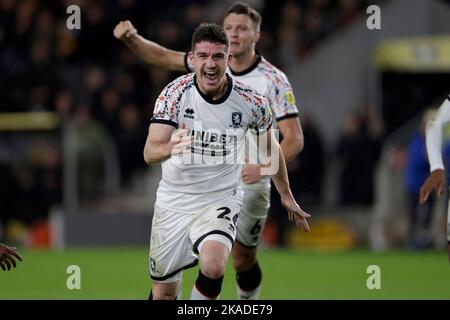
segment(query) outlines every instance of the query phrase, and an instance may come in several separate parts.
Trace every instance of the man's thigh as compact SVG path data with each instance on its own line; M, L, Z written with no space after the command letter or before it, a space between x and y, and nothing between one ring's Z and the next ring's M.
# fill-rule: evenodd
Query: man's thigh
M259 244L263 229L266 222L270 205L270 187L262 186L254 189L250 188L244 189L244 199L237 226L237 230L236 241L242 245L251 248L255 247Z

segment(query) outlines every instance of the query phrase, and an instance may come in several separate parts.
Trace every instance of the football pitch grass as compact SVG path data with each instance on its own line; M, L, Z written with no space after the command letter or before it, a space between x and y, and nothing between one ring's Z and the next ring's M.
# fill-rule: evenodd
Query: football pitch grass
M445 251L395 251L383 253L376 253L365 250L334 252L322 252L266 249L259 252L259 259L263 274L263 287L260 299L284 299L289 300L320 299L450 299L450 265ZM117 248L89 248L67 249L63 251L20 250L24 260L14 269L8 272L0 271L0 299L114 299L147 299L151 282L148 273L148 254L146 247L119 247ZM236 296L234 272L229 261L223 284L221 298L235 300ZM78 265L81 271L81 290L69 290L66 286L66 280L72 275L65 273L69 265ZM380 267L381 289L368 290L366 281L371 275L366 272L369 265L376 265ZM184 271L183 290L183 299L187 299L198 272L198 267Z

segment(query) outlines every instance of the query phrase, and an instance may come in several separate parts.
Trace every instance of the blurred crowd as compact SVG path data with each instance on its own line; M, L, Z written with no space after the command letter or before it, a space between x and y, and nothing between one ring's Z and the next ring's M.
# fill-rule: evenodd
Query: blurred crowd
M221 22L223 14L234 1L176 0L172 1L116 0L107 1L83 0L0 0L0 112L43 111L55 111L62 122L72 122L82 132L79 159L80 164L96 162L100 143L105 139L110 139L116 147L119 161L122 187L130 186L133 176L145 168L142 152L156 95L178 74L143 65L124 45L113 37L112 30L119 21L129 19L141 35L173 49L188 51L193 29L202 21ZM262 36L257 49L268 59L285 71L292 65L307 57L321 41L338 29L343 28L365 12L365 0L323 0L267 1L249 1L263 16ZM0 155L1 184L0 188L1 220L8 220L11 216L29 221L45 216L52 205L62 201L62 141L45 136L42 143L30 143L27 153L32 155L32 168L7 161ZM320 135L313 120L305 116L302 123L307 143L301 157L289 165L292 176L300 172L308 173L294 188L307 202L320 203L324 165L324 152ZM90 171L80 170L80 178L85 186L85 196L94 197L98 191L92 180L103 171L94 166ZM68 30L66 8L74 3L81 8L81 30ZM14 134L0 131L0 150L12 141Z

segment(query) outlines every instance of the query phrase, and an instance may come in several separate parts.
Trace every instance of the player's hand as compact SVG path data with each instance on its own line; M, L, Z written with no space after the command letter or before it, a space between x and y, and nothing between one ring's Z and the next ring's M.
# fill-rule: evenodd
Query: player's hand
M297 227L302 228L304 232L309 232L310 230L308 223L306 219L311 217L311 215L310 215L301 209L292 196L287 196L289 197L282 197L281 199L281 203L288 213L288 216L290 221L294 221Z
M12 247L9 247L0 243L0 267L1 267L3 271L10 270L12 265L13 268L17 267L16 266L16 262L15 258L22 262L22 258L18 252L17 254L16 248Z
M420 192L419 203L422 204L426 202L431 192L435 189L437 189L437 193L439 197L440 196L442 195L444 191L444 170L440 169L436 169L438 170L434 170L426 180L422 186L420 190Z
M175 130L171 137L170 143L169 141L171 151L171 155L181 155L190 152L193 140L193 136L189 135L189 129L187 129L184 123L180 126L180 129Z
M244 164L241 174L242 178L242 181L246 184L253 184L258 182L262 179L260 165L258 164Z
M126 42L131 41L133 37L137 35L137 31L129 20L125 20L127 21L122 21L117 24L113 31L114 37L119 40Z

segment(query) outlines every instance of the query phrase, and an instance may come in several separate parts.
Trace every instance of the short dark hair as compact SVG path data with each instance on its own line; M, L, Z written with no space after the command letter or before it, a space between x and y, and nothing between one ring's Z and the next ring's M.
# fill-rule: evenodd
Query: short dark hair
M243 14L248 16L256 26L256 30L260 31L260 27L262 22L262 18L260 14L248 4L246 3L240 2L236 2L229 8L225 16L225 18L230 14L232 13L237 14Z
M191 50L194 51L196 44L204 41L213 43L217 43L224 44L228 49L229 43L226 34L222 26L214 23L201 23L196 29L192 37Z

